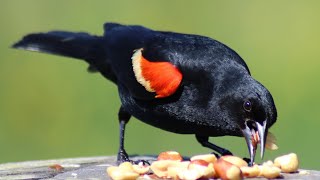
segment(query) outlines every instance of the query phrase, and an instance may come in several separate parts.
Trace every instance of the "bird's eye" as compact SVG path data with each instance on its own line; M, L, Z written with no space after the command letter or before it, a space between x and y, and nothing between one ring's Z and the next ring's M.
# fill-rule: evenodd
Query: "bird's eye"
M252 103L248 100L246 100L243 105L244 110L248 112L250 112L252 108Z

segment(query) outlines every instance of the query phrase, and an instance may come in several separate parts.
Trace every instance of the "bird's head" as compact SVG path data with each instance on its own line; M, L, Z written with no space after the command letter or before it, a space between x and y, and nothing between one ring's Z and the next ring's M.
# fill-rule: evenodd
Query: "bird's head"
M268 129L275 123L277 117L277 113L275 105L272 96L268 90L261 84L257 81L253 79L250 75L242 76L241 80L235 81L236 83L229 87L226 91L226 95L221 102L225 105L223 106L228 113L232 120L236 122L246 141L250 155L250 163L253 164L255 155L256 152L257 144L260 143L261 158L263 158L266 142L266 138L268 133Z

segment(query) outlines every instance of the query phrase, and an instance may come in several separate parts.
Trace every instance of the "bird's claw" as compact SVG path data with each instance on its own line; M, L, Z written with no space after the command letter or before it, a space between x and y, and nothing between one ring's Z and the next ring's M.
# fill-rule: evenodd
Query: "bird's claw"
M130 160L128 155L125 150L119 150L117 160L118 165L124 162L129 162L133 164L140 165L150 165L150 162L149 162L145 160Z
M134 160L136 161L133 160L128 161L131 162L133 164L145 166L146 165L151 165L149 161L145 160Z
M128 156L128 155L124 149L123 150L119 150L117 158L117 164L120 164L124 162L130 162L130 160Z
M220 154L219 154L215 152L210 153L213 154L218 158L222 157L220 156L233 155L230 151L226 150L225 150Z
M215 152L212 152L210 153L214 155L218 158L220 158L220 155L219 154Z
M221 154L221 156L230 155L234 155L228 150L224 150Z

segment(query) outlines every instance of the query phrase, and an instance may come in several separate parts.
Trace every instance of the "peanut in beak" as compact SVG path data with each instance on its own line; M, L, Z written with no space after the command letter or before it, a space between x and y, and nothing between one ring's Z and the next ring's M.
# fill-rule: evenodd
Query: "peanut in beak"
M278 146L274 143L276 143L276 139L274 135L270 132L268 132L266 139L266 143L265 148L271 150L277 150L278 148ZM254 133L253 133L251 138L253 147L255 149L257 149L257 145L260 144L260 137L257 131Z

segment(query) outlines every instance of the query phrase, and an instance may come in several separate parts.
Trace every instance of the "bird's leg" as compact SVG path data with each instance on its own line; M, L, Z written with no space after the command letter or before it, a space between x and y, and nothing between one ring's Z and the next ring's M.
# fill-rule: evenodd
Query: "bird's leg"
M130 161L128 155L125 150L124 147L124 141L125 131L125 127L131 116L130 114L125 111L125 109L121 106L118 114L120 130L120 142L119 149L117 157L117 161L119 164L123 162Z
M196 138L199 143L204 147L210 148L211 149L217 152L223 156L224 155L232 155L232 153L228 150L218 146L214 144L209 142L209 137L207 136L202 136L196 135Z
M125 127L129 120L131 116L130 114L126 112L124 108L121 106L118 114L120 129L120 141L119 150L117 156L117 163L120 164L123 162L130 162L136 164L142 163L151 165L150 164L148 161L143 160L131 161L129 158L129 157L124 148L124 147Z

